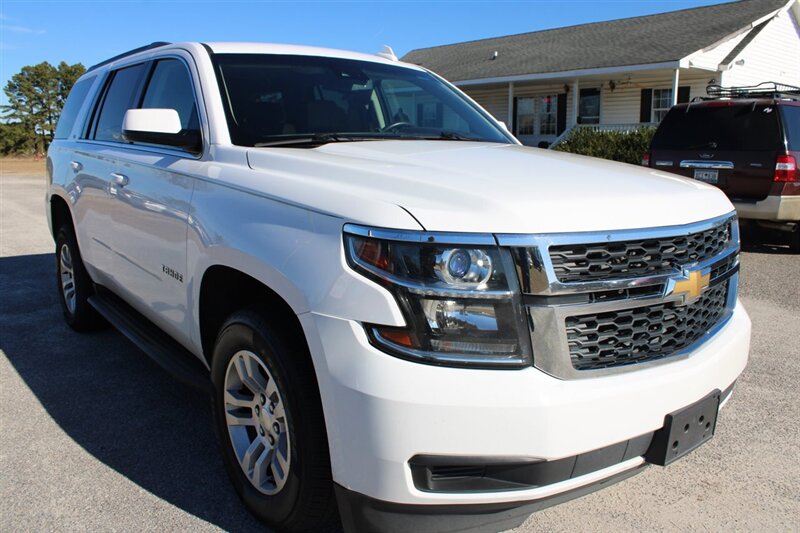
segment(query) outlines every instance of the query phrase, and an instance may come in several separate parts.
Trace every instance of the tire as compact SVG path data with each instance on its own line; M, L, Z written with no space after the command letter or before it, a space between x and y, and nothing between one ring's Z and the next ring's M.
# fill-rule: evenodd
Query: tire
M68 325L73 329L81 332L93 330L101 327L104 323L101 317L89 303L88 299L93 292L93 284L85 268L73 230L70 226L63 225L56 234L56 247L55 251L56 273L56 283L63 314Z
M789 235L789 250L793 253L800 254L800 223L797 223L793 231Z
M221 328L213 353L212 368L214 424L227 472L237 492L251 513L277 531L302 532L339 530L339 523L331 475L328 444L318 387L310 357L304 341L280 333L287 329L267 322L262 313L250 310L234 313Z

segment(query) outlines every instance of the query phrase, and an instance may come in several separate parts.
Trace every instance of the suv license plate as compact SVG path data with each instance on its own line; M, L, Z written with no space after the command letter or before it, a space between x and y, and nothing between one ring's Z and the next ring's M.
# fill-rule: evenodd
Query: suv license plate
M697 180L712 184L718 184L718 170L694 170L694 179Z
M645 456L646 461L657 465L666 466L694 450L712 438L714 433L721 395L720 390L716 390L696 403L667 415L663 428L657 431Z

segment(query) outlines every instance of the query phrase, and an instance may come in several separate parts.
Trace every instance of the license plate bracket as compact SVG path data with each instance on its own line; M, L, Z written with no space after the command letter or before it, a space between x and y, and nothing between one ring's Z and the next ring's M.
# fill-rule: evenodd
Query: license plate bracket
M695 180L701 181L712 184L717 184L719 181L719 174L718 170L694 170L694 174L693 176Z
M656 431L650 446L644 457L647 462L658 465L665 466L679 459L697 448L712 438L714 434L721 396L721 392L716 390L697 402L677 411L666 415L664 425L661 430Z

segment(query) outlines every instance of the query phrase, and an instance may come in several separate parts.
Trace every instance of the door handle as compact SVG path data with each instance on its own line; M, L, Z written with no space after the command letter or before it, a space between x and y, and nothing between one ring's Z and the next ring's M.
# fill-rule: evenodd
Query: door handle
M83 169L83 165L80 162L76 161L70 161L70 166L75 173L79 172Z
M118 173L110 173L114 184L120 187L126 187L129 183L129 179L126 175Z

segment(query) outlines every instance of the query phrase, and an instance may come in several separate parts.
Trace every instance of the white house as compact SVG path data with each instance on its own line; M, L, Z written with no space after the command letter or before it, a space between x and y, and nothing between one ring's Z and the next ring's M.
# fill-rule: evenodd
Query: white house
M744 0L734 2L647 16L574 26L414 50L402 60L425 66L453 82L500 120L504 121L523 143L535 145L543 141L552 142L574 124L595 124L602 129L629 129L634 125L658 123L673 104L706 95L707 85L745 86L769 80L800 87L800 6L797 0ZM433 108L424 113L437 113Z

